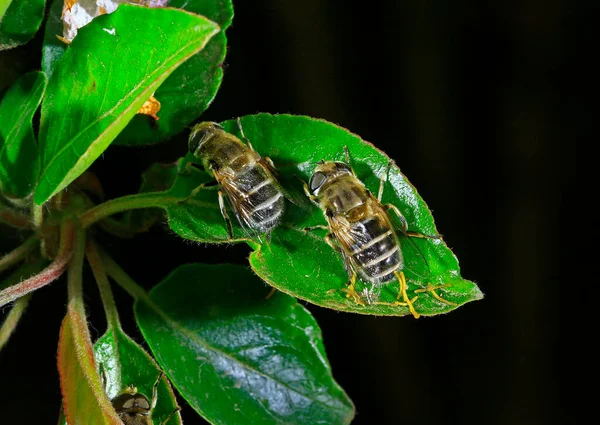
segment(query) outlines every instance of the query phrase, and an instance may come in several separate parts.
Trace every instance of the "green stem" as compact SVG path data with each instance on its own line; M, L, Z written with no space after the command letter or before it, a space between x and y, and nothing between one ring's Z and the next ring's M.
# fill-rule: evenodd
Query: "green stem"
M67 282L69 305L69 314L75 313L80 317L85 317L85 312L83 300L82 279L83 264L85 248L85 232L79 231L75 233L73 245L72 257L69 263L67 274Z
M30 253L34 250L38 243L38 239L34 237L30 237L21 245L12 251L6 254L0 258L0 273L7 269L24 260L27 256Z
M24 229L28 229L32 228L32 224L28 217L10 208L5 207L0 205L0 222L8 225L12 227Z
M61 224L60 241L58 253L50 265L37 274L12 286L8 287L0 292L0 307L50 283L62 275L68 264L73 252L74 244L77 235L83 233L76 226L72 220L66 220Z
M147 302L152 303L149 298L148 294L145 289L138 284L130 277L126 273L115 261L104 252L101 252L101 258L105 267L107 274L136 300L140 300L141 299Z
M165 196L164 192L151 192L125 196L110 200L98 205L82 214L79 218L83 228L86 228L98 221L111 215L133 209L150 208L154 207L163 208L168 205L183 201L186 197L173 197Z
M34 204L32 209L33 211L33 218L34 224L37 229L41 229L43 222L43 206Z
M8 340L15 330L18 323L28 305L31 298L32 294L27 294L27 295L17 300L14 304L8 315L6 317L0 328L0 352Z
M93 241L88 241L86 248L86 257L92 269L93 274L98 286L103 304L109 330L116 330L121 328L118 313L106 271L96 245Z

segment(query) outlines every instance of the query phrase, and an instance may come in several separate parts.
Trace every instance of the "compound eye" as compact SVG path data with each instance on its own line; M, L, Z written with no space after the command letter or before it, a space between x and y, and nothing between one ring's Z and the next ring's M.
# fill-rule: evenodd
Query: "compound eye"
M317 191L323 185L326 180L326 177L324 173L320 172L315 172L317 173L314 173L310 180L309 185L310 189L313 193Z

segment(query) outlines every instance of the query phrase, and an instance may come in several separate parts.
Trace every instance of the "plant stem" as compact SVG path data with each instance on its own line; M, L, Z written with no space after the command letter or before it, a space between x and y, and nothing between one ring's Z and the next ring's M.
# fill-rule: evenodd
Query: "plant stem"
M63 273L72 257L75 239L82 232L72 220L66 220L61 224L60 235L60 241L58 253L50 265L39 273L17 284L0 291L0 307L50 283L56 279Z
M77 231L74 237L72 253L68 268L67 283L69 303L69 315L73 309L80 317L85 317L85 312L83 300L82 281L82 275L85 247L85 232L81 231Z
M13 266L26 258L29 253L33 251L38 243L38 239L34 237L30 237L21 245L12 251L6 254L0 258L0 273L9 268Z
M106 271L103 263L98 252L98 248L94 242L90 240L87 242L86 249L86 257L92 269L93 274L98 286L106 315L108 327L113 330L120 329L120 325L118 313Z
M104 252L101 252L101 257L107 273L118 284L124 289L136 300L142 299L147 302L151 303L148 295L145 289L138 284L130 277L126 273L115 261Z
M33 218L34 224L37 229L41 228L43 223L43 206L34 204L32 208L33 214Z
M82 214L79 218L81 224L84 229L98 221L113 214L129 210L136 209L158 207L162 208L167 205L183 201L186 197L169 197L165 196L164 192L151 192L145 193L130 195L110 200L98 205Z
M13 306L9 313L6 317L0 328L0 352L12 334L15 330L18 323L28 305L31 298L32 294L27 294L16 301Z
M4 223L12 227L24 229L32 229L32 224L28 217L10 208L5 207L0 205L0 222Z

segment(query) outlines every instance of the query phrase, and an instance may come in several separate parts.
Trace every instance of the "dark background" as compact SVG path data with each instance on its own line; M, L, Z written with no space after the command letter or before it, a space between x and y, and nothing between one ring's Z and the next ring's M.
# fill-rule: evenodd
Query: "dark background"
M589 130L593 109L583 101L591 75L581 57L597 50L588 18L598 14L584 2L551 1L489 2L410 2L283 1L236 1L234 23L227 32L229 43L223 86L203 119L218 121L256 112L304 114L332 121L372 142L393 158L432 209L438 229L459 259L463 277L475 281L486 295L484 300L470 303L447 315L421 319L373 317L347 314L307 305L322 327L326 349L336 378L354 402L358 411L353 424L578 424L577 345L572 272L567 272L566 256L576 250L572 237L575 210L570 207L574 182L577 135ZM66 305L66 286L58 282L36 294L16 334L0 355L0 423L54 424L61 399L55 360L58 330ZM107 240L108 249L136 280L150 288L179 264L198 261L243 263L250 250L244 246L204 248L187 243L158 226L130 241ZM139 173L155 161L169 162L186 152L185 134L169 143L149 148L111 147L93 166L110 197L133 193L139 185ZM29 45L1 55L2 69L13 68L16 74L39 68L36 56L42 44L39 35ZM90 285L86 289L94 338L105 330L96 290ZM127 331L142 342L130 318L131 298L115 290ZM204 423L188 408L183 412L186 425Z

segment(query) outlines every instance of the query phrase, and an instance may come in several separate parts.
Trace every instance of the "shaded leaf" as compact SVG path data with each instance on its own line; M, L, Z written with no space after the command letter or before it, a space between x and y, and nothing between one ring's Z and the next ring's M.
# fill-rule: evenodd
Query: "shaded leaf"
M121 5L115 12L98 17L80 30L55 69L48 85L47 95L42 104L42 116L40 134L40 145L43 153L42 174L35 193L35 203L41 204L65 187L83 172L107 147L132 118L140 107L172 72L182 63L203 48L207 41L219 31L219 26L203 17L171 8L152 9L129 5Z
M63 397L63 405L68 422L72 424L85 425L123 425L111 405L109 400L104 392L100 379L97 373L92 348L88 338L83 330L87 327L86 318L73 313L67 314L64 319L61 328L58 350L58 366Z
M141 299L136 302L135 309L138 324L155 357L179 392L195 410L213 424L348 424L354 416L354 407L346 395L333 379L323 346L320 329L311 314L291 297L278 292L268 299L269 289L245 267L236 265L223 265L213 266L192 264L180 267L151 290L149 301Z
M14 0L11 2L1 2L4 3L9 3L8 7L2 16L2 10L5 5L0 5L0 51L7 49L13 48L26 43L35 35L44 17L45 0Z
M43 97L47 81L45 74L41 72L36 71L25 74L15 82L5 95L0 104L0 190L5 196L13 198L23 198L32 193L39 173L39 164L38 149L34 134L32 119Z

